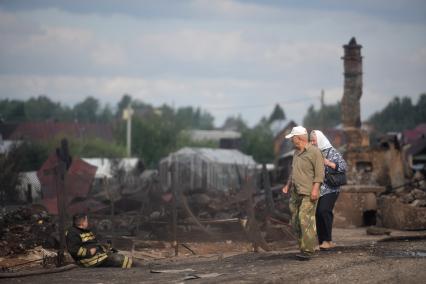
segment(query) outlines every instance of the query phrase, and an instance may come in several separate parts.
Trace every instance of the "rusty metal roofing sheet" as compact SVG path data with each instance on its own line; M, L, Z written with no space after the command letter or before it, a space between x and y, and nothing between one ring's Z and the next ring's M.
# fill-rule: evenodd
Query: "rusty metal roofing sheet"
M76 198L86 198L88 194L96 172L96 167L89 164L78 158L74 158L66 176L65 184L67 203L68 204ZM56 154L52 154L41 167L37 174L41 184L43 197L42 203L48 210L51 214L57 214L57 191L56 193L57 181L55 175L55 169L59 163Z

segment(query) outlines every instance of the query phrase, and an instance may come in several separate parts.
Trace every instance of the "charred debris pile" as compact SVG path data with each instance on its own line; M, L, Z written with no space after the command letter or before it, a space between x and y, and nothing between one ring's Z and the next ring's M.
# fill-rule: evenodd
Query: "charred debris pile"
M54 220L46 211L33 209L28 207L20 207L0 214L0 257L15 255L23 253L38 246L42 246L45 248L51 248L55 246L55 241L54 234L56 230L56 226Z

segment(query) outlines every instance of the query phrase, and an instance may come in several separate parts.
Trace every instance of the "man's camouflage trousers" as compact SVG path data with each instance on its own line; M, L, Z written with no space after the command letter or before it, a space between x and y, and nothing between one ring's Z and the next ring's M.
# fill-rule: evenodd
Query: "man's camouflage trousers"
M306 195L299 195L293 188L291 191L290 201L289 202L289 207L291 214L291 219L292 225L298 239L299 248L303 252L310 253L314 253L317 244L317 240L316 223L315 216L317 201L311 201L310 196Z

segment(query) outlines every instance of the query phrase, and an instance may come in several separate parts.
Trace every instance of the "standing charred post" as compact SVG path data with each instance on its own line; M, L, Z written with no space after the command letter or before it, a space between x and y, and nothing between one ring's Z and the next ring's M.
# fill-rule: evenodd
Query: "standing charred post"
M58 163L55 169L56 179L57 205L58 211L58 215L59 244L60 244L57 257L57 265L61 267L64 263L65 239L65 221L67 213L66 210L67 205L66 194L66 178L67 172L71 165L72 159L69 153L68 143L67 139L62 139L60 148L56 148L56 154L58 159Z

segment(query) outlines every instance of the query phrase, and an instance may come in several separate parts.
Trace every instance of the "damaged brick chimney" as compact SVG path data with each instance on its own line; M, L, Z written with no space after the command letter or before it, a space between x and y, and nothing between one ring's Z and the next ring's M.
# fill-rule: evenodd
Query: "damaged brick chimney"
M348 165L347 176L348 184L343 187L335 208L335 225L338 227L376 225L377 195L384 191L384 187L378 186L376 180L376 173L377 169L374 166L374 154L370 147L368 133L361 128L360 100L362 95L362 66L361 45L357 44L356 40L353 36L347 45L343 45L344 51L344 55L342 58L344 62L344 88L343 97L341 103L341 119L346 142L344 152L344 157Z
M368 136L361 128L360 100L362 95L362 61L361 50L362 46L357 43L355 37L352 37L348 44L344 45L344 55L342 58L344 62L344 91L341 103L341 119L344 131L347 137L348 145L346 146L350 149L361 147L369 147L369 141Z
M344 55L342 58L344 61L344 92L342 100L342 119L343 127L347 128L350 127L355 127L360 128L361 124L360 111L360 101L362 94L362 66L361 45L357 44L355 37L352 37L348 44L344 45Z

